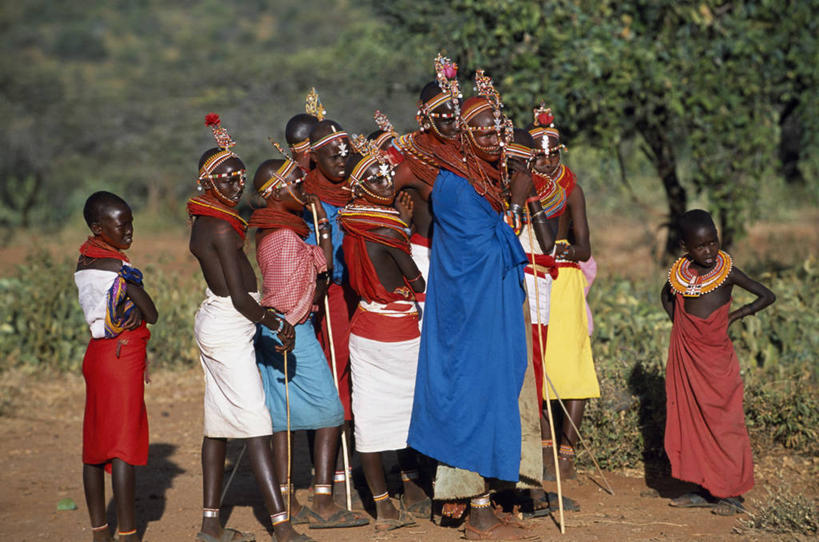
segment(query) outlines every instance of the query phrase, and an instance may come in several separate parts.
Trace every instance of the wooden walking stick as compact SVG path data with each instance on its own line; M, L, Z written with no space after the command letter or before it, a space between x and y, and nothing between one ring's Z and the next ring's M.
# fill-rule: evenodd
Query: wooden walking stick
M330 315L328 295L325 295L324 299L325 319L326 317L328 341L331 357L331 366L334 382L337 392L339 391L339 385L336 364L336 359ZM343 462L345 474L346 506L349 511L352 507L350 471L348 449L346 435L346 431L342 430L341 435ZM311 208L314 224L315 236L317 245L320 245L317 211L314 203L311 203Z
M538 340L544 373L545 373L545 356L542 333L539 289L537 268L535 261L533 231L531 216L528 205L524 205L528 224L528 234L531 253L531 261L534 277L536 304L536 316L538 335ZM560 524L560 532L565 535L564 508L562 494L562 487L559 467L553 416L551 406L549 391L548 387L544 387L545 391L545 400L547 407L548 419L550 427L550 434L553 445L552 447L557 487Z
M291 430L290 407L289 391L288 354L287 349L284 352L284 366L286 406L286 427L287 449L287 479L286 483L287 490L286 505L287 517L290 518L291 496Z

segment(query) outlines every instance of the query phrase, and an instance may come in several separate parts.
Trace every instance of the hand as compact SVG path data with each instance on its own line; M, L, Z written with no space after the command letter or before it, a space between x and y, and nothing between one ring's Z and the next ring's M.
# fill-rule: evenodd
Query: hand
M295 343L295 331L293 327L290 323L283 319L282 322L282 328L277 334L278 339L281 341L281 345L276 346L276 350L280 352L292 351Z
M150 363L146 355L145 363L144 376L144 380L145 384L150 384L151 382L149 367Z
M327 217L326 212L318 196L310 193L307 197L307 202L308 206L314 206L316 210L316 215L318 219L326 219Z
M511 179L511 202L523 206L533 189L533 183L531 175L527 170L521 170L514 173Z
M138 307L134 306L131 312L126 320L123 324L124 329L129 330L133 330L139 327L142 323L143 319L142 314Z
M746 307L743 307L731 312L728 319L728 328L733 323L738 320L740 320L746 316L750 315L750 313L746 311Z
M401 191L394 201L394 207L398 210L400 219L409 226L412 216L414 205L412 198L407 192Z
M559 258L566 260L574 260L574 247L571 245L558 245L556 253Z

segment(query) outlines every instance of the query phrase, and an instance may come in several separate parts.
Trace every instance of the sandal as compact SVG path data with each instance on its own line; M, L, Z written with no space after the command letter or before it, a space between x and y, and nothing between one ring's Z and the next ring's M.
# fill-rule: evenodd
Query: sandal
M521 529L528 529L532 528L532 525L518 518L517 516L520 512L520 508L517 504L513 506L513 512L511 513L504 512L503 507L500 505L496 504L493 510L495 517L504 525Z
M401 509L405 510L411 514L416 518L430 519L432 514L432 500L428 497L421 501L417 502L407 507L404 500L404 495L399 496L399 502Z
M467 522L465 525L464 535L467 540L534 540L539 539L539 536L525 532L524 530L501 523L497 523L488 529L484 530L479 530Z
M326 519L321 516L313 510L306 506L302 508L306 511L304 515L309 523L309 529L320 529L343 528L364 526L370 524L369 520L345 509L338 510Z
M418 525L410 513L403 509L399 511L399 516L397 519L393 518L389 518L376 519L374 526L376 532L383 532L390 531L404 527Z
M680 508L714 508L714 502L697 493L687 493L669 501L669 506Z
M721 498L717 503L713 505L712 514L723 516L728 516L745 513L746 511L740 498Z
M255 536L251 533L244 533L232 528L224 528L221 536L218 538L203 532L198 532L195 538L196 541L205 542L255 542L256 540Z

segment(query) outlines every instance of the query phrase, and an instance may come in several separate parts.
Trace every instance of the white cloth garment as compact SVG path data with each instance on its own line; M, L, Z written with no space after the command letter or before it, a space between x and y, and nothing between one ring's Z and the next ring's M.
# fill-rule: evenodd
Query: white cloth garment
M261 379L256 364L253 339L256 332L256 325L241 314L234 308L230 297L218 297L208 289L204 300L195 316L194 333L200 352L205 381L204 410L204 436L215 438L248 438L272 434L272 422L265 404L265 397ZM258 301L259 295L253 291L250 295Z
M74 280L78 290L79 302L90 330L92 338L96 339L105 338L105 317L108 292L119 274L117 272L97 269L85 269L74 272Z
M349 344L352 385L352 408L355 421L356 449L360 452L376 452L406 448L413 403L420 337L405 341L389 342L374 340L351 334ZM361 302L367 311L381 313L385 319L401 317L399 311L383 309L383 304ZM403 314L415 311L410 309Z
M529 304L529 311L532 324L548 325L550 313L550 298L552 283L552 279L542 267L537 266L537 279L530 273L532 270L531 265L526 267L525 276L525 283ZM540 320L538 320L538 307L540 310ZM535 286L535 280L537 280L537 289Z

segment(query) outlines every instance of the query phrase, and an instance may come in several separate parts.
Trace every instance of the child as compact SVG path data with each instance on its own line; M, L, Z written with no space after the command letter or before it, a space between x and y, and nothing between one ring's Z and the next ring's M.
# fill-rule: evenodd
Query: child
M122 251L131 247L133 231L133 215L125 201L111 192L96 192L87 199L84 208L84 217L93 234L82 246L74 278L79 291L79 301L92 335L83 362L83 373L86 383L86 401L83 425L83 481L94 541L113 541L106 520L103 468L112 474L117 513L119 541L138 541L135 519L134 465L146 465L148 452L148 421L143 395L148 378L146 348L150 333L145 324L157 322L157 312L151 299L142 286L142 275L140 271L127 265L129 260Z
M550 296L550 314L548 336L543 357L544 371L556 389L552 390L549 382L544 382L544 387L549 387L549 395L563 400L569 413L556 436L559 442L552 443L547 418L541 417L544 466L544 480L555 481L552 446L559 445L559 467L562 480L576 478L574 463L575 447L579 437L575 429L580 427L587 398L599 397L600 392L592 357L584 292L587 283L578 263L591 257L591 251L584 193L572 171L561 162L560 151L565 147L560 142L560 134L553 124L554 118L550 110L542 104L534 110L534 122L529 130L541 150L534 164L535 172L548 178L565 191L565 210L560 212L554 254L559 272L552 284Z
M409 196L405 194L396 202L399 211L392 207L394 198L393 169L383 154L360 138L357 145L365 154L354 154L347 163L348 182L353 192L354 201L339 211L339 222L345 231L344 248L352 288L362 297L351 323L349 342L356 444L366 478L375 502L376 514L376 530L390 530L414 524L413 516L403 506L400 514L390 502L381 459L381 451L398 450L407 507L414 507L428 516L431 502L417 484L417 456L406 447L412 409L420 334L413 293L425 290L424 280L410 255L408 220L412 212Z
M709 214L702 210L691 210L681 216L678 223L683 246L688 252L673 264L669 272L669 280L662 290L661 299L664 308L673 322L666 375L667 412L665 448L671 464L673 477L698 484L711 494L688 493L670 502L673 507L711 507L712 496L719 499L712 511L720 515L729 515L743 511L740 495L753 487L753 464L749 439L744 420L743 405L743 387L738 360L726 329L735 321L758 312L775 301L775 295L763 285L749 278L733 264L731 257L720 249L716 228ZM734 311L730 310L732 289L734 284L758 296L756 300Z
M201 353L201 361L205 377L204 412L204 435L202 449L203 483L203 512L202 527L195 539L205 542L230 540L234 542L255 540L254 536L221 527L219 516L227 438L246 438L248 453L256 481L262 493L278 541L310 540L293 530L280 493L274 470L271 446L272 425L256 363L253 341L259 323L277 332L282 343L281 350L292 348L294 331L284 318L259 305L255 274L243 250L247 223L233 210L242 196L246 172L243 162L229 149L235 144L225 129L221 127L218 115L208 114L205 122L213 131L218 147L205 151L200 160L198 183L204 193L189 200L187 207L193 222L189 246L191 252L198 260L207 284L206 298L195 316L194 334Z
M331 226L317 197L305 195L302 183L303 171L292 159L264 161L259 167L254 178L254 185L266 206L253 212L249 226L258 228L256 235L256 256L263 279L262 305L280 312L295 329L296 340L287 365L291 421L290 430L315 430L313 453L316 475L312 508L301 506L287 483L281 486L283 497L290 495L293 523L310 522L310 528L352 527L369 524L368 520L341 508L333 502L332 490L340 427L344 420L344 412L335 387L332 374L314 331L310 315L316 301L320 300L326 292L328 273L332 272ZM255 341L257 362L263 381L266 403L273 422L273 444L277 478L284 483L288 472L286 403L284 361L282 354L276 349L281 343L269 328L261 327ZM319 223L320 246L306 244L304 240L310 233L302 214L308 202L316 207Z

